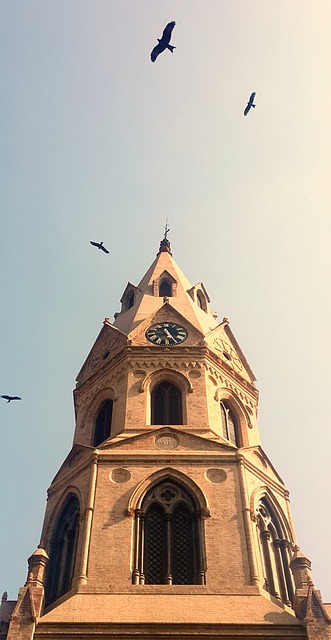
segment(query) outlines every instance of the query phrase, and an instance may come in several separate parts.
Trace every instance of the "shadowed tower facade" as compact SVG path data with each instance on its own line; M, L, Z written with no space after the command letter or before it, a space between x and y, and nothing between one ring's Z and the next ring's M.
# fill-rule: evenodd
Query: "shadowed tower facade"
M192 286L172 257L170 244L165 234L156 257L138 285L127 284L113 323L107 318L78 375L74 397L76 421L73 446L50 486L40 543L28 562L28 579L15 602L3 601L0 638L11 640L93 638L125 638L138 634L143 637L250 638L330 638L330 612L312 582L309 560L300 552L295 536L287 488L261 446L257 420L258 394L254 375L225 317L219 323L202 282Z

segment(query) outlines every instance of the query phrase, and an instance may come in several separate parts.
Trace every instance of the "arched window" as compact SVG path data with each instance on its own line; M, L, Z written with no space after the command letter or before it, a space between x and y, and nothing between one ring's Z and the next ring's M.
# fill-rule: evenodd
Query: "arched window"
M281 522L272 506L268 501L267 497L263 497L260 501L257 508L257 520L258 534L260 546L260 557L265 589L272 595L290 606L293 601L293 581L290 568L290 556L291 544L286 538Z
M132 292L131 294L130 292L127 303L127 308L130 309L134 304L134 292Z
M167 280L162 280L162 281L159 286L159 296L161 297L168 296L166 297L171 297L172 295L172 290L171 283Z
M207 308L206 299L202 291L198 290L197 293L197 303L199 307L205 311L207 311Z
M173 384L167 381L163 381L153 389L151 397L151 424L170 424L174 425L183 423L182 414L182 397L180 389Z
M80 513L79 502L76 496L71 495L67 501L59 517L51 538L49 557L45 591L45 600L46 606L50 604L69 591L70 591L74 574L77 551L79 528L79 515Z
M203 555L201 547L202 533L202 526L200 512L194 498L188 490L171 481L167 481L151 488L142 503L141 508L136 510L136 550L135 567L133 573L133 584L205 584L205 567L203 563Z
M101 443L110 437L111 431L112 416L113 406L113 402L111 399L104 401L100 408L96 419L95 426L93 442L93 446L97 447Z
M220 404L221 418L222 436L233 444L239 446L238 436L238 432L236 419L233 413L223 401L221 401Z

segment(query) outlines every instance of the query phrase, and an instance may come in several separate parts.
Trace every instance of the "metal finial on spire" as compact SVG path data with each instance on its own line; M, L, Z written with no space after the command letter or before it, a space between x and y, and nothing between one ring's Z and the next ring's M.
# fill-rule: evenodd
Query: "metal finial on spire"
M170 228L168 226L168 218L166 218L166 223L164 229L164 238L166 241L167 237L168 232L169 234Z
M171 251L170 242L167 237L168 232L169 234L170 229L168 226L168 218L166 218L166 223L164 229L164 238L161 240L159 250L157 256L162 252L167 252L171 254L172 256Z

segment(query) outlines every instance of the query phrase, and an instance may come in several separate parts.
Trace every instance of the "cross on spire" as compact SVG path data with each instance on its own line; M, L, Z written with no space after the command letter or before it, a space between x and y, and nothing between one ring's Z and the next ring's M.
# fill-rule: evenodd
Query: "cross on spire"
M170 231L170 227L168 227L168 218L166 218L166 223L164 229L164 238L161 240L158 255L162 252L167 252L171 254L172 256L171 251L170 242L167 237L167 235Z

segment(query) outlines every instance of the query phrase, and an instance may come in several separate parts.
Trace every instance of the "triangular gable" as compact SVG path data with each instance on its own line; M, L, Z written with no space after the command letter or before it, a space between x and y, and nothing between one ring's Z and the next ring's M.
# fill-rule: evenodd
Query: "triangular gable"
M322 599L320 591L317 590L313 584L310 584L308 589L306 611L305 619L310 625L314 622L320 625L331 625L331 620L328 610L324 605Z
M210 298L204 285L202 282L199 282L196 284L188 290L187 289L187 293L194 299L194 292L201 290L204 294L208 303L210 303Z
M233 370L251 383L255 382L256 378L248 363L246 358L243 353L229 326L227 319L224 319L222 323L220 324L206 335L206 342L209 349L215 353L226 367Z
M120 351L127 345L127 336L121 331L112 325L107 317L103 326L86 359L76 378L77 384L81 384L97 371L101 369Z
M136 345L152 346L145 336L146 329L153 324L164 322L173 322L181 325L188 331L188 338L183 342L183 346L189 345L190 346L197 344L203 339L203 334L173 307L170 302L165 302L162 307L152 314L142 322L128 335L128 338L132 344Z
M285 484L283 480L276 470L269 458L260 445L253 447L242 448L241 450L248 461L252 463L252 465L263 471L267 475L283 485Z
M62 464L59 470L55 476L52 481L52 485L57 482L70 472L83 462L88 460L92 451L94 451L94 447L85 445L75 444Z
M128 282L121 298L120 301L122 303L128 292L131 291L135 292L141 290L135 285L134 285L130 282Z
M198 435L189 433L169 426L165 426L156 429L150 426L151 431L147 431L142 434L130 436L124 439L121 437L120 439L108 440L97 448L101 451L113 449L124 451L134 450L138 453L144 449L153 451L160 449L183 451L188 450L193 451L221 453L229 453L235 456L236 450L233 446L223 443L210 440ZM160 442L160 438L168 439L168 442Z

